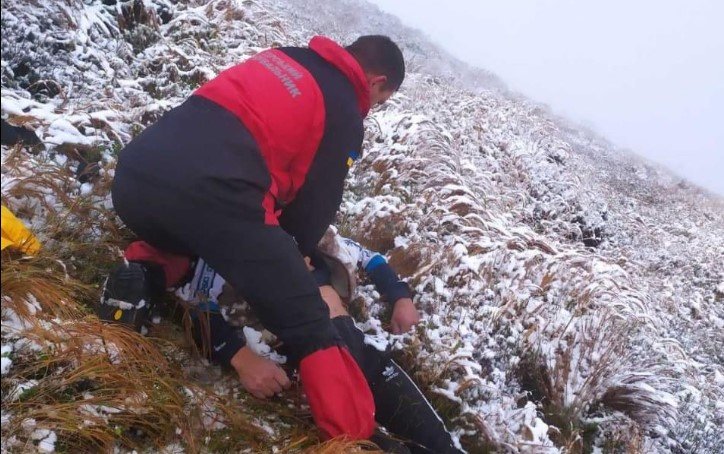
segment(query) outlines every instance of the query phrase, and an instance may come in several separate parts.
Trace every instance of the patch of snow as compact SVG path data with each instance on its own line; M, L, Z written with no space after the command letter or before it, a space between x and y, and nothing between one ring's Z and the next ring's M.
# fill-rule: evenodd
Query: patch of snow
M38 380L32 379L27 381L16 384L14 388L8 393L7 398L10 402L17 401L25 392L34 388L39 384Z
M171 444L166 446L162 448L159 452L161 454L184 454L185 450L182 444L178 443L173 443Z
M12 414L4 409L0 410L0 426L4 427L10 420L12 416Z
M37 446L39 452L44 453L50 453L55 452L55 444L57 441L57 436L55 432L50 430L44 429L38 429L33 434L31 438L38 440L40 440Z
M4 375L8 373L12 365L12 361L9 357L3 356L0 360L1 362L0 371L0 375Z
M723 388L724 388L724 374L722 374L718 369L714 369L714 383Z
M287 359L286 356L280 355L276 352L267 344L262 340L262 332L258 331L251 327L245 326L243 330L247 346L258 355L265 357L279 364L285 364Z

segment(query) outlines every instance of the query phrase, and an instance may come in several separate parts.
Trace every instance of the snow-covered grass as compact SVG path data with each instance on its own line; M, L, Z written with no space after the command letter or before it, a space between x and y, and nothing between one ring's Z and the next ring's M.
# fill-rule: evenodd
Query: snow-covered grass
M260 403L242 392L233 377L194 359L175 325L164 321L149 339L99 324L87 310L128 234L113 216L108 191L118 150L136 134L217 72L269 45L303 45L313 33L325 33L346 43L361 33L387 33L404 45L411 69L400 93L368 119L364 155L354 166L338 221L341 233L384 253L415 290L425 320L414 333L394 337L383 330L389 314L370 286L361 285L351 308L378 344L389 344L469 452L717 452L724 444L724 308L724 201L550 114L545 107L508 93L493 75L468 68L370 5L352 0L316 2L283 0L198 0L182 3L159 0L83 3L15 0L2 3L2 118L36 131L45 149L2 146L2 201L39 233L45 253L36 259L2 257L3 448L16 451L96 446L218 452L358 449L352 445L320 445L298 393L270 403Z
M227 402L214 392L187 380L176 362L170 362L163 350L176 347L161 338L153 341L121 327L102 324L93 316L86 315L87 309L78 303L78 296L89 289L65 274L63 268L46 257L28 259L4 259L2 268L2 331L3 357L12 361L2 372L3 403L3 450L22 451L36 449L49 451L52 446L67 453L109 449L114 446L136 448L153 446L160 448L174 439L182 439L187 447L196 446L198 437L220 426L232 428L237 437L244 437L245 446L256 446L268 441L267 435L236 408L237 402ZM203 408L211 409L216 426L207 427L208 414L201 412Z

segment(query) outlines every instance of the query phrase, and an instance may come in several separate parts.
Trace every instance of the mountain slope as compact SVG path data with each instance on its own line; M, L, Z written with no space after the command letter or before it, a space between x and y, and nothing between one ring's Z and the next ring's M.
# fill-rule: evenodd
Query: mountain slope
M164 0L84 3L74 0L64 3L7 1L2 5L2 117L35 130L45 150L3 146L3 201L37 229L42 240L75 279L96 284L115 257L124 234L109 211L108 187L117 151L138 132L220 70L270 45L303 44L317 32L348 42L360 33L387 33L403 45L411 69L400 93L369 117L364 155L353 168L338 224L342 232L384 253L414 287L425 319L421 330L398 338L381 330L386 314L371 288L363 286L355 302L368 332L392 346L468 450L526 452L630 451L635 452L716 452L724 443L717 427L724 425L724 336L724 204L720 200L550 114L545 107L509 93L495 76L452 59L419 34L369 4L355 1L202 1L179 4ZM53 428L52 419L23 423L24 406L17 404L6 414L6 393L36 380L25 373L45 346L21 341L28 336L21 308L33 301L16 295L11 306L3 283L3 352L13 363L3 374L3 448L23 451L23 443L40 446ZM236 397L248 424L267 434L266 446L302 446L294 429L310 422L296 413L275 420L274 413L285 406L257 409L228 375L215 377L215 389L197 392ZM192 447L197 431L174 420L168 430L180 430L185 450L224 451L217 435L239 425L226 414L204 424L208 439ZM186 381L200 365L182 349L164 347L171 375L181 359ZM222 415L219 403L203 406L191 400L180 405ZM66 233L74 231L73 241L93 245L92 251L69 248ZM167 432L140 447L170 443ZM251 435L233 446L254 449ZM71 223L59 232L56 221L64 215ZM74 432L58 430L59 445ZM99 420L113 421L112 413Z

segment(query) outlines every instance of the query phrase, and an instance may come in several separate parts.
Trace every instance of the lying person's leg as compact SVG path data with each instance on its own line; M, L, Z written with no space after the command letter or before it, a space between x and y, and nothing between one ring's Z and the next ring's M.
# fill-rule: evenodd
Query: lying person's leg
M460 452L455 446L441 419L411 378L389 356L364 342L364 333L357 328L352 317L348 314L340 297L331 285L322 285L319 290L325 302L329 307L333 323L367 378L375 401L377 422L396 436L409 440L408 446L413 453L438 453L443 454Z

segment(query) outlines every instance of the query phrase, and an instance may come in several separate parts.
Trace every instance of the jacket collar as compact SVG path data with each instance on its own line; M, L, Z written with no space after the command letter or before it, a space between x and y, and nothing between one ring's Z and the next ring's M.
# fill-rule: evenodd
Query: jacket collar
M309 43L309 48L317 53L323 58L338 69L349 79L353 86L357 97L358 105L361 114L365 118L370 109L370 94L366 76L362 68L358 62L348 51L332 40L323 36L314 36Z

